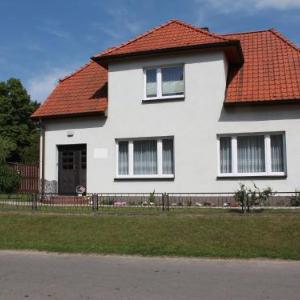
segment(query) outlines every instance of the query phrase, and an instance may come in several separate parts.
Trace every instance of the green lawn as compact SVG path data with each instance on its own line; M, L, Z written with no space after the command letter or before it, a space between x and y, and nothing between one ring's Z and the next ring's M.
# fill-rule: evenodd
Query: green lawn
M275 210L269 210L244 216L230 210L216 209L177 210L163 214L158 212L150 215L91 215L87 216L67 215L53 215L37 213L0 213L0 249L30 249L63 252L154 255L209 257L227 257L248 258L261 257L291 259L300 259L300 210L291 211Z

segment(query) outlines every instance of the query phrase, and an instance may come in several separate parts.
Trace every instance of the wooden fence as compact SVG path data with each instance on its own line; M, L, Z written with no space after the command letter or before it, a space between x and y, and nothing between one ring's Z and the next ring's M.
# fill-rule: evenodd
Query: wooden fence
M27 164L13 163L8 164L21 176L21 181L18 190L18 192L27 193L34 193L39 192L39 165L37 164Z

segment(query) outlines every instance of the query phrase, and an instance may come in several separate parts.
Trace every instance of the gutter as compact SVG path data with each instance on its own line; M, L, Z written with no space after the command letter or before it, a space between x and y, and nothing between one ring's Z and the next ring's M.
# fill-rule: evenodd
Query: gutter
M91 61L92 60L98 63L104 67L108 67L106 66L113 61L121 61L124 59L134 58L147 57L155 56L159 54L169 54L176 53L189 50L207 50L211 49L213 50L218 49L222 49L226 50L230 47L234 47L238 56L237 61L233 64L243 64L244 58L240 42L239 40L228 40L228 41L212 43L208 44L202 44L167 48L148 50L143 51L133 52L126 53L95 56L91 57Z

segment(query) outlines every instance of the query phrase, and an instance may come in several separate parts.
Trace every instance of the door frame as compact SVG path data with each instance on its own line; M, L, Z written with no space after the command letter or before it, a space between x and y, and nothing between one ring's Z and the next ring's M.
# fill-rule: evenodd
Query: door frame
M85 148L86 152L86 164L85 173L86 183L85 187L87 192L87 143L78 143L74 144L58 144L56 145L57 161L57 193L60 195L68 195L65 193L61 193L60 188L60 175L61 177L60 170L60 150L61 148L76 147L80 148L81 147ZM76 193L73 194L76 195Z

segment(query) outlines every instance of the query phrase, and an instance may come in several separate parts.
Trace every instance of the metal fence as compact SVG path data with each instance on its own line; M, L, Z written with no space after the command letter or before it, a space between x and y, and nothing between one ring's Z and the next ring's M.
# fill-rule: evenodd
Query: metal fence
M65 196L56 194L24 193L18 193L14 194L0 194L0 211L9 210L36 211L52 212L75 213L145 213L175 211L204 208L210 207L213 208L231 208L236 209L240 207L236 201L233 193L97 193L80 196ZM283 207L300 206L300 195L293 192L277 192L271 194L268 200L264 203L264 207ZM261 207L258 203L256 207Z

